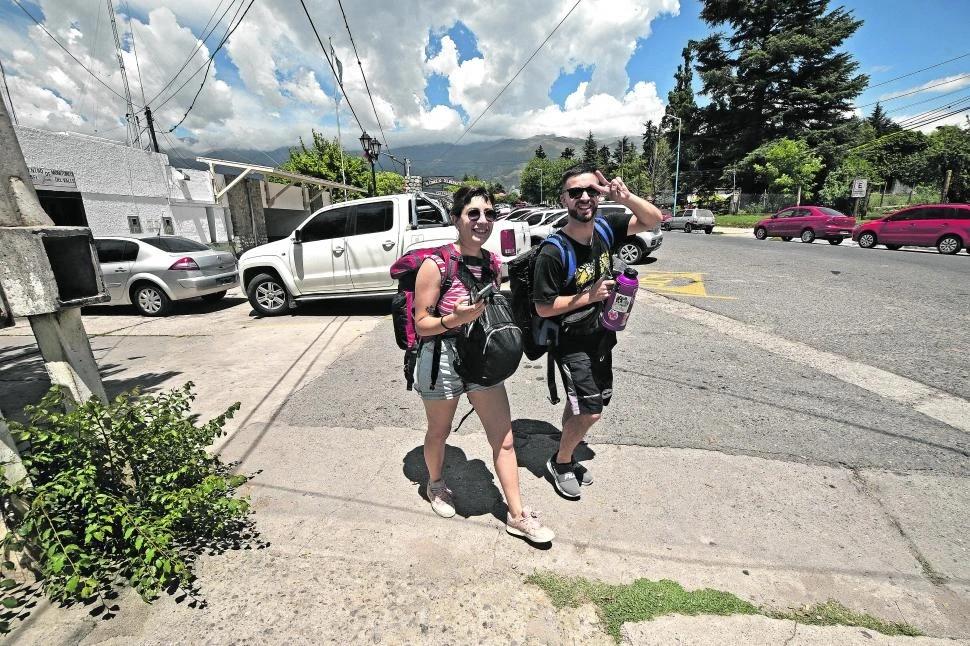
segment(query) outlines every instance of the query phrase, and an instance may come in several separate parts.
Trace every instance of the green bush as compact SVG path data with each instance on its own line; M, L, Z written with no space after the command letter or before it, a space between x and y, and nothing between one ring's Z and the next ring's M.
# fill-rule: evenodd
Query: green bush
M29 480L10 485L0 477L0 489L9 533L3 540L4 550L21 549L31 567L39 573L44 591L52 601L98 602L107 609L106 598L120 585L129 584L148 602L165 589L194 594L192 568L195 557L202 552L241 546L254 540L247 500L236 496L235 492L249 477L232 474L230 467L207 451L239 406L236 402L226 412L205 423L198 423L198 416L190 413L193 383L185 386L157 396L141 395L137 390L122 394L106 405L95 398L65 413L66 395L56 387L49 391L38 405L25 407L28 424L9 424L22 450Z

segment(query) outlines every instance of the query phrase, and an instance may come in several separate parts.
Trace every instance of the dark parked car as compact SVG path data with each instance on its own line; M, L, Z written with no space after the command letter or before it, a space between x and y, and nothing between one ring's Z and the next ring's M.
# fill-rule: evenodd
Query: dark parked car
M754 228L754 236L760 240L770 237L779 237L788 242L797 236L803 243L812 243L817 238L825 238L833 245L838 245L845 239L850 237L856 224L855 218L846 215L834 209L818 206L798 206L786 208L773 215L758 222Z
M880 219L865 223L855 228L852 237L863 248L871 248L880 243L893 251L904 246L936 247L941 254L953 255L970 244L970 204L928 204L904 208Z

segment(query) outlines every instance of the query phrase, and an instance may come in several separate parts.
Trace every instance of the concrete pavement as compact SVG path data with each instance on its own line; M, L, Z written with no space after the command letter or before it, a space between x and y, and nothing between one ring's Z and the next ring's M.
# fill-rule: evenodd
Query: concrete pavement
M617 353L617 400L579 455L597 477L578 504L560 499L542 476L542 466L556 445L555 412L544 400L544 363L524 363L510 384L523 495L559 534L550 550L538 550L504 533L502 504L484 436L474 414L449 441L446 476L459 498L459 517L442 521L421 496L423 416L417 395L405 392L384 303L321 303L292 317L256 320L241 300L163 320L148 320L102 309L85 318L111 389L140 382L154 389L196 381L201 413L212 415L239 399L245 405L220 448L246 472L259 472L247 487L266 548L202 557L198 572L207 607L195 610L166 596L149 607L127 593L119 617L107 622L89 617L83 608L60 609L41 604L9 639L19 644L130 643L609 643L592 608L556 610L544 593L522 582L537 569L622 583L643 577L730 591L759 605L782 610L833 598L855 610L915 625L932 636L970 638L969 515L965 433L893 401L876 396L741 339L725 340L703 324L654 306L644 297ZM774 625L760 618L670 617L624 628L624 640L631 644L688 643L900 643L867 630ZM43 387L43 377L24 358L0 364L1 406L10 414L11 400ZM0 345L22 351L30 342L15 329L0 337Z

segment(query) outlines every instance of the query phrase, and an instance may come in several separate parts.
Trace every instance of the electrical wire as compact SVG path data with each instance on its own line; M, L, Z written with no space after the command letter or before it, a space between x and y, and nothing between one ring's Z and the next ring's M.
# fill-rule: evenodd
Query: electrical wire
M382 136L384 140L384 145L387 149L387 153L392 151L380 120L373 97L370 90L352 33L342 4L342 0L337 0L345 25L365 86L374 114L376 120Z
M882 86L903 78L909 77L927 70L942 66L942 65L970 56L970 52L968 52L955 57L920 69L906 74L901 75L874 85L869 85L868 89Z
M347 104L350 109L352 114L362 133L365 131L357 115L347 94L344 89L343 84L327 51L318 32L314 22L309 12L304 0L300 0L302 6L317 40L329 65Z
M926 99L902 106L897 107L890 110L885 110L884 114L900 111L916 105L938 100L945 97L965 90L967 88L961 88Z
M924 92L934 88L953 83L970 77L970 73L966 73L932 85L927 86L908 92L888 97L880 100L857 106L849 106L854 109L858 109L871 106L877 103L883 103L907 96Z
M180 120L170 128L167 132L172 132L180 126L184 122L195 105L201 93L209 74L215 56L228 39L241 24L256 0L250 0L249 4L235 25L229 29L217 48L214 51L206 67L206 71L202 81L193 99ZM165 102L157 106L160 108Z
M56 37L21 4L20 0L11 0L38 26L66 53L79 65L104 87L120 99L127 102L126 98L107 84L63 45Z
M125 1L129 30L131 35L132 49L136 63L136 67L142 99L142 104L143 108L147 104L145 99L144 84L142 78L136 44L131 17L130 3L126 0Z
M471 131L478 122L498 100L502 95L528 65L566 20L580 4L583 0L577 0L569 10L550 32L542 42L495 97L475 119L462 133L451 146L457 145L464 137L467 133Z
M208 39L216 30L236 0L231 0L229 5L217 21L213 24L211 29L206 33L209 24L225 0L221 0L218 4L206 24L202 29L202 36L199 38L195 48L168 82L150 99L148 103L152 104L172 85L193 59L196 53L204 46ZM240 8L245 0L241 0L239 4Z
M198 73L204 70L208 73L215 56L219 49L224 44L225 40L246 0L242 0L228 23L226 31L220 39L217 47L201 65L176 89L163 101L155 106L156 111L170 101L198 75ZM149 101L149 104L155 104L154 98Z

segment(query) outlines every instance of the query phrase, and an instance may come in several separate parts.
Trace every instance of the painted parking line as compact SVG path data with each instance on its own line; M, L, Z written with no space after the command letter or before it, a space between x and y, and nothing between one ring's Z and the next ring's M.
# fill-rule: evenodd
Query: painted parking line
M640 274L639 283L642 288L661 294L677 295L711 299L730 300L737 300L733 297L721 296L708 294L704 282L705 273L695 272L672 272L648 271Z
M649 305L667 313L710 327L720 334L754 346L798 364L804 365L847 383L908 406L925 415L964 432L970 433L970 401L925 384L867 364L851 360L844 356L820 350L806 344L781 337L761 328L675 300L656 294L643 294L643 300Z

